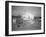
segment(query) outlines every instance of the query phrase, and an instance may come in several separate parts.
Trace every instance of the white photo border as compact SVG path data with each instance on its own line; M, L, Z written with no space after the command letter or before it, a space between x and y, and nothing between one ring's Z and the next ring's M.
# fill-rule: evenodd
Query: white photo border
M13 1L13 2L10 2L10 3L8 2L9 3L9 8L8 9L9 9L9 24L8 27L9 28L8 31L9 31L9 35L14 35L14 34L27 34L27 33L31 33L32 34L32 33L36 33L37 34L37 33L43 33L44 32L44 27L46 27L44 26L44 5L43 4L37 4L37 3L33 4L30 3L29 5L28 3L19 3L18 2L17 3ZM43 18L41 19L41 30L27 30L27 31L25 30L25 31L12 31L12 13L11 14L12 6L35 6L35 7L41 7L41 17ZM14 3L13 2L14 2Z

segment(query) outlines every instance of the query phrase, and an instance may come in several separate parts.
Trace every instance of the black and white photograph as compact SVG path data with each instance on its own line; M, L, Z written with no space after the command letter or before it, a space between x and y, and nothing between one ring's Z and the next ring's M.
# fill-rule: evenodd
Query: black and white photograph
M37 33L35 34L39 33L38 34L46 32L44 30L44 25L45 27L44 22L44 18L45 20L44 15L44 3L35 3L31 2L33 3L29 2L31 3L27 2L26 3L22 2L16 2L12 1L14 2L6 2L10 4L7 5L6 3L8 10L7 8L8 12L8 21L9 19L7 27L8 27L8 34L8 35L12 35L21 34L34 34ZM7 12L7 11L6 10L6 12ZM6 30L6 32L7 32L7 31ZM7 28L6 28L6 29L7 29Z
M12 23L13 21L12 26L12 31L16 31L25 30L37 30L41 29L41 7L37 7L25 6L12 6Z

